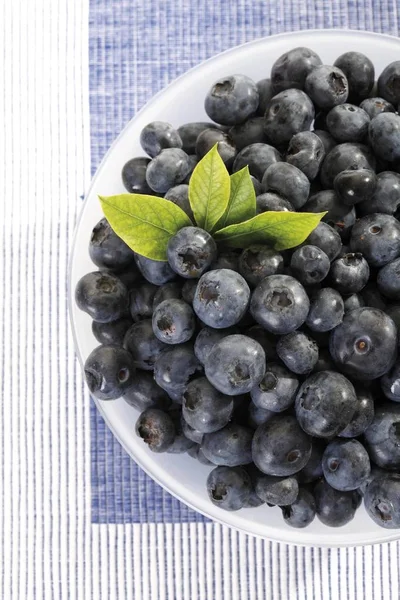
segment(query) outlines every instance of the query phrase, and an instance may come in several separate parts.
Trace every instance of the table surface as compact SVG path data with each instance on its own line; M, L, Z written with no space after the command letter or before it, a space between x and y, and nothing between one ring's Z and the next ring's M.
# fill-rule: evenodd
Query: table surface
M2 402L0 410L0 597L9 600L109 600L236 600L330 600L399 599L399 543L344 549L299 548L251 538L205 520L162 490L130 460L106 428L84 388L82 376L74 351L67 313L67 259L75 225L90 178L112 141L139 108L170 81L205 59L240 43L279 32L313 28L351 28L399 35L400 2L368 0L247 0L211 2L183 0L18 0L2 3L0 14L0 123L1 247L0 274L1 376Z

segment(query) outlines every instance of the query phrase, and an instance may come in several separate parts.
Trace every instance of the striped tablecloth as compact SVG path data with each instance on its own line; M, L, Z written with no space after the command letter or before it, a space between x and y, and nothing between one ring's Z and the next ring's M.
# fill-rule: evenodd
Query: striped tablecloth
M4 600L303 600L399 599L399 543L340 550L297 548L247 537L208 521L169 496L137 468L109 433L86 392L74 351L67 315L67 263L74 227L91 176L114 138L140 107L159 90L188 68L223 50L252 39L285 31L312 28L343 28L364 29L399 35L399 3L394 0L218 0L1 0L0 5L0 127L1 249L0 267L1 379L2 399L0 411L0 598Z

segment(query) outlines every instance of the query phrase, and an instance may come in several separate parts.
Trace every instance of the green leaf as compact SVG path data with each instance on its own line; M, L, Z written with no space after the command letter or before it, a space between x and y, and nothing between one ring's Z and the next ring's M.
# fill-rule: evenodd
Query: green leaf
M240 223L254 217L256 213L256 197L254 188L247 164L243 169L231 175L230 180L231 183L230 196L227 207L223 215L215 227L215 231L230 225Z
M283 250L297 246L303 242L315 228L326 213L327 212L317 213L275 212L269 211L260 214L251 219L239 224L231 225L220 230L213 235L216 241L233 247L244 248L252 244L268 244L279 250Z
M224 213L228 204L230 195L230 179L229 174L219 154L217 145L216 143L213 147L196 166L190 179L189 186L189 200L197 225L205 230L210 232Z
M120 238L133 250L139 254L154 260L163 261L167 260L166 250L169 239L183 227L192 225L191 221L184 211L172 202L160 197L136 194L123 194L114 196L105 197L99 196L103 212L111 227Z

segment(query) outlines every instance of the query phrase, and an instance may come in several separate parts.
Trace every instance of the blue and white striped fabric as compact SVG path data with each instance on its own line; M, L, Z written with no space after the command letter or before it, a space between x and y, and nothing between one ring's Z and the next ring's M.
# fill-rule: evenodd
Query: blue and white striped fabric
M329 550L296 548L247 537L205 520L160 489L125 455L90 402L75 355L67 315L67 265L73 230L90 178L111 142L137 110L172 79L209 56L248 40L288 30L339 27L399 34L399 3L394 0L221 0L213 3L203 0L15 0L2 0L0 15L0 182L1 188L0 339L2 402L0 412L0 598L6 600L360 600L398 600L400 588L399 544Z

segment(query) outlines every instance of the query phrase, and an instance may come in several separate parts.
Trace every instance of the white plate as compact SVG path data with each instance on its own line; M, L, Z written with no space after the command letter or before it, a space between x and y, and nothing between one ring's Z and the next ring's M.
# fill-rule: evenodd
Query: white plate
M77 353L82 364L97 343L91 331L91 320L86 314L78 310L74 301L74 290L79 277L95 269L88 255L88 243L91 230L102 215L97 195L111 195L124 192L120 174L122 166L130 158L144 154L139 143L140 130L149 122L156 120L168 121L175 126L191 121L209 120L204 111L203 102L207 90L216 79L234 73L243 73L257 80L269 76L272 63L285 51L298 46L308 46L317 52L325 64L331 64L343 52L353 50L365 53L374 62L377 75L389 63L400 58L400 41L394 37L354 31L320 30L278 35L248 43L225 52L192 69L155 96L129 123L110 148L96 174L84 204L75 234L70 265L69 309ZM205 492L205 482L209 469L185 455L159 455L149 452L133 430L138 413L121 400L96 403L108 426L131 457L155 480L173 495L194 509L215 520L250 534L288 543L319 546L340 546L379 543L400 538L400 531L385 530L374 524L361 507L354 520L344 527L336 529L326 527L316 518L310 526L303 530L294 529L284 524L280 509L265 506L233 512L226 512L212 505Z

